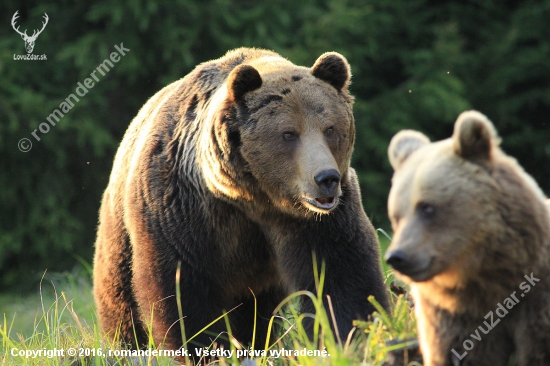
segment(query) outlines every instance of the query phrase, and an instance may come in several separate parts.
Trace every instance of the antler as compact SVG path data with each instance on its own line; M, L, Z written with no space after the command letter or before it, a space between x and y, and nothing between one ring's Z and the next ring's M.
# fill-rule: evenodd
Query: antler
M26 29L24 33L20 32L19 29L19 25L16 29L16 19L19 17L18 12L17 10L16 12L12 18L11 24L14 30L18 33L23 37L28 38L28 36L26 33Z
M36 39L41 32L43 31L46 26L48 22L49 18L45 12L44 14L45 22L43 22L43 26L41 30L40 28L40 31L34 30L33 35L28 38L35 39Z
M35 40L38 36L44 29L48 23L49 19L48 15L44 12L44 19L45 21L41 24L43 24L42 29L38 30L34 30L33 34L29 37L26 32L27 30L26 28L24 32L19 32L19 27L18 25L16 29L16 20L19 16L18 11L13 15L11 24L14 30L18 33L25 39L31 40Z

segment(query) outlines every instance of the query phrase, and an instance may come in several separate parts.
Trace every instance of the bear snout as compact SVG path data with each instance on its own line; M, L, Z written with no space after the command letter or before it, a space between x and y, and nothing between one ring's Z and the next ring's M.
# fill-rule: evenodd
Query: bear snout
M313 178L316 185L308 188L305 192L310 192L303 195L302 202L306 207L320 213L327 213L335 208L339 201L338 197L340 194L340 184L341 176L337 169L332 168L322 170L315 174Z
M329 169L327 170L323 170L315 175L314 180L323 195L330 196L334 196L337 190L339 182L341 177L339 172L335 169Z
M425 281L431 277L429 269L431 263L431 259L420 259L412 257L402 250L394 250L386 252L385 258L386 262L393 268L400 273L411 278L415 282Z
M409 259L406 253L400 250L396 250L396 251L391 252L386 255L386 259L387 263L397 270L401 268L406 267L409 265Z

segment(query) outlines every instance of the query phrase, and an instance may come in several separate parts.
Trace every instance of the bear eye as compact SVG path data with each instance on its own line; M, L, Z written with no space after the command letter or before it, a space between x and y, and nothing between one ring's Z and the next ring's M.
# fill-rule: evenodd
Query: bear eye
M326 137L327 136L329 136L333 135L334 132L334 128L333 127L329 127L325 132Z
M420 213L423 218L430 219L434 217L436 212L436 210L434 206L430 204L426 203L419 203L418 205L418 209Z
M283 139L286 140L292 140L296 139L297 135L293 132L289 131L287 131L283 133Z

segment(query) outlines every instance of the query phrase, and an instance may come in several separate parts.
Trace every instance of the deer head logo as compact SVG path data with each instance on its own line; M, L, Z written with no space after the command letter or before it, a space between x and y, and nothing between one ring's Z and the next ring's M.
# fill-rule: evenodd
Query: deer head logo
M28 36L26 33L27 29L23 32L19 32L19 25L16 29L16 20L19 16L17 10L12 19L11 24L14 30L19 34L20 34L25 43L25 47L28 54L32 53L36 40L40 33L43 31L47 24L49 19L46 13L44 13L44 20L43 24L42 29L38 30L34 30L32 36Z

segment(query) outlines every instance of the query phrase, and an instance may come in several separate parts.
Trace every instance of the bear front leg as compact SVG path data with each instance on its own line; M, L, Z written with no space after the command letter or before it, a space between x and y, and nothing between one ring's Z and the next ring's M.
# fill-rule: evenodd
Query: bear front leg
M315 253L318 266L325 262L325 277L323 298L328 313L326 294L330 296L340 337L345 338L352 328L352 322L356 319L366 319L375 309L367 299L372 294L386 311L390 311L388 295L381 269L378 243L374 229L365 214L362 207L356 177L352 175L350 182L343 187L342 203L332 212L317 219L305 220L289 220L272 230L270 236L274 241L280 267L287 283L296 290L306 290L316 293L312 257ZM313 304L307 299L302 305L302 312L314 312ZM306 326L311 326L310 320Z
M135 246L141 249L135 250L133 286L137 301L141 307L142 321L145 327L152 330L152 335L156 346L163 345L163 348L176 350L182 347L183 343L180 320L176 296L176 277L179 255L165 243L150 243L144 242L145 237L141 236L141 242ZM180 284L181 306L187 344L183 347L189 351L191 356L196 356L195 348L200 348L211 345L218 335L226 330L223 318L203 332L198 332L223 313L223 309L216 305L220 302L215 295L223 291L217 291L208 280L206 276L201 276L200 271L196 264L181 260ZM154 246L154 252L148 253L148 246ZM164 253L161 257L153 253Z
M361 231L348 241L343 238L332 242L332 248L316 247L311 251L315 254L319 270L321 267L321 262L325 263L323 298L324 308L329 314L329 296L341 340L345 339L353 326L353 320L359 319L366 320L375 310L374 306L368 301L368 296L373 295L386 311L390 311L389 303L379 262L378 251L370 251L361 244L369 241ZM307 279L301 287L316 294L315 285L312 281L313 275L313 267L311 259L308 264L304 263L304 268L310 268L309 275L305 273L300 274L300 280ZM303 304L302 311L310 313L315 311L310 300L306 300Z
M103 332L109 339L120 340L123 344L138 348L146 342L147 337L142 327L138 309L131 286L132 276L132 253L128 235L118 213L109 206L110 196L107 192L104 197L100 212L100 223L95 245L94 270L93 274L94 284L94 296L97 308L98 318Z
M256 298L256 303L252 296L242 302L236 301L241 304L233 311L229 314L233 335L243 346L247 347L250 345L255 349L264 349L265 343L268 336L269 323L275 309L286 296L286 289L278 286L273 286L265 291L255 294ZM273 344L279 335L277 322L274 322L269 337L269 345ZM256 326L255 331L255 344L252 344L253 337L254 325Z

